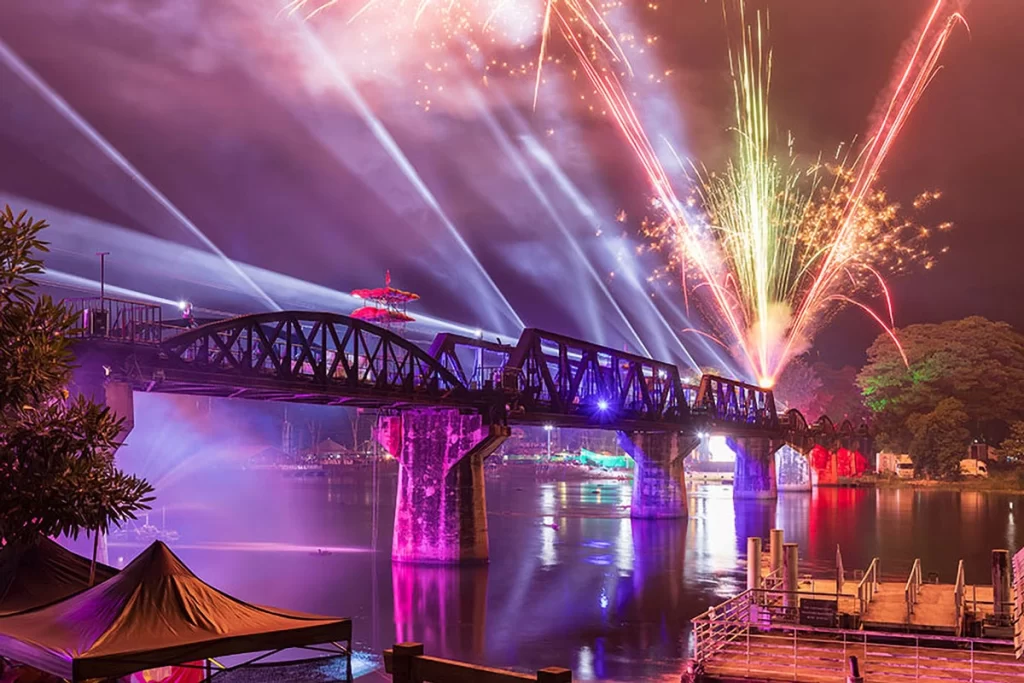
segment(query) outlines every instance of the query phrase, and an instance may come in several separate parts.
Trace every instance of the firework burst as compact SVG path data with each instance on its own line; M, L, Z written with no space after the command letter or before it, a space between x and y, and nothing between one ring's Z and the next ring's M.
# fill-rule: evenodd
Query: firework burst
M677 272L688 311L692 300L708 321L709 329L699 331L731 349L753 378L770 387L790 359L803 350L823 323L841 306L859 306L897 341L886 277L919 262L929 268L933 259L923 247L929 231L910 218L878 186L878 172L934 73L949 36L962 19L954 0L935 0L872 131L860 149L803 165L793 153L793 141L776 142L769 104L772 65L767 14L748 22L743 0L724 0L728 20L730 3L736 7L742 32L729 54L734 89L736 154L721 172L679 161L690 188L681 201L623 83L633 73L624 45L636 44L635 35L614 33L606 17L621 4L621 0L405 0L351 0L347 21L385 29L391 51L414 42L426 48L421 58L427 72L436 75L455 68L447 59L453 55L480 73L531 77L535 107L546 64L571 58L573 74L591 85L600 106L621 132L647 178L657 219L644 224L652 249L664 255L668 267L653 277ZM284 10L308 18L350 3L344 0L291 0ZM937 196L928 192L913 203L915 212ZM435 93L444 86L422 84L422 90ZM884 299L884 309L866 302ZM419 103L430 109L428 93Z
M594 65L586 71L649 178L659 219L644 224L654 250L668 255L667 272L679 273L687 305L695 299L718 332L714 339L731 350L762 385L771 386L790 359L804 349L822 323L841 306L858 306L884 328L898 346L886 276L919 262L930 268L933 259L923 247L930 231L904 215L899 204L890 201L877 185L878 171L937 67L938 59L953 29L964 20L949 0L936 0L873 133L857 155L839 154L827 164L819 160L802 169L792 153L792 140L788 140L789 159L776 156L768 108L773 56L767 42L768 22L761 14L748 24L742 0L735 0L743 30L738 47L729 53L734 86L736 154L721 173L679 161L694 190L685 202L679 200L669 178L617 76ZM875 294L886 302L881 313L857 295ZM936 193L924 193L913 203L916 211L937 197Z
M608 12L620 6L619 1L598 3L593 0L540 0L540 4L518 0L361 0L362 4L353 4L348 23L357 24L361 22L385 28L384 32L399 44L406 44L417 37L425 38L424 69L435 75L451 68L450 55L459 55L461 59L484 73L514 76L531 75L534 82L534 107L537 103L546 63L561 60L552 53L555 37L572 35L573 55L578 59L593 60L604 59L619 65L624 74L632 74L632 68L623 43L634 39L632 35L618 37L604 18ZM290 0L283 9L285 13L308 20L346 3L341 0ZM429 91L444 87L423 85ZM527 51L530 45L537 46L534 52Z

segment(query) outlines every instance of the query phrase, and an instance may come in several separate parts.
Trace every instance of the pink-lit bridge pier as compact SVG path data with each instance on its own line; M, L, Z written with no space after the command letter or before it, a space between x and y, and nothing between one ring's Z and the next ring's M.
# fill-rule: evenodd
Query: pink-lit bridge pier
M639 518L677 518L687 516L684 458L699 444L699 434L723 435L736 455L734 496L773 499L777 494L775 453L785 444L810 460L813 479L819 484L837 483L836 454L841 449L870 454L870 432L843 422L838 429L826 417L811 425L796 410L778 415L772 391L712 374L688 384L673 364L535 329L525 329L514 346L450 334L439 334L428 349L365 321L331 313L292 311L245 315L188 328L163 323L159 306L106 298L70 301L81 318L80 338L76 342L78 390L104 402L126 419L126 430L131 430L134 391L183 394L380 409L377 438L400 463L393 550L395 561L446 563L486 561L488 554L483 462L509 435L509 424L548 424L553 426L616 430L622 447L635 460L632 515Z

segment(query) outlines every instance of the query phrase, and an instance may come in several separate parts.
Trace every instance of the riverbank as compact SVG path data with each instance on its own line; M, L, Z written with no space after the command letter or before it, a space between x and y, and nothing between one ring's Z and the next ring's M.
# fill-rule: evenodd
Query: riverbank
M889 475L865 474L858 478L841 477L838 484L843 487L859 487L885 489L948 490L963 491L998 492L1020 494L1024 494L1024 469L992 472L989 477L962 477L956 480L912 479L904 479Z
M596 467L570 462L537 463L533 462L513 462L509 463L496 463L487 467L488 476L501 478L526 476L531 477L539 481L574 481L607 480L627 481L632 479L632 471L627 469Z

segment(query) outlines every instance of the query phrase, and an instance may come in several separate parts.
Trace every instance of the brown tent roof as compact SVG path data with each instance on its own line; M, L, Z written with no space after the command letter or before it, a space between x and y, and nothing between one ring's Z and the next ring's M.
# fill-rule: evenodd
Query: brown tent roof
M12 544L0 549L0 616L35 608L58 601L88 588L91 560L71 552L47 537L40 536L40 540L32 545ZM115 569L98 563L96 569L96 583L105 581L117 573Z
M70 680L116 677L152 668L241 653L291 648L351 639L351 620L318 616L247 604L224 594L198 579L161 541L156 541L118 574L102 584L57 603L28 612L0 618L0 655Z

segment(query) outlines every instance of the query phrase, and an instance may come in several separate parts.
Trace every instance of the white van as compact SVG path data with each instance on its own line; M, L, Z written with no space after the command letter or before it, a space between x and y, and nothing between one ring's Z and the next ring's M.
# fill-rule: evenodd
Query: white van
M915 471L914 464L910 456L904 454L899 456L896 465L896 474L898 478L913 479L915 475Z
M976 459L964 459L960 461L960 474L966 476L971 476L988 477L987 465L984 461Z

